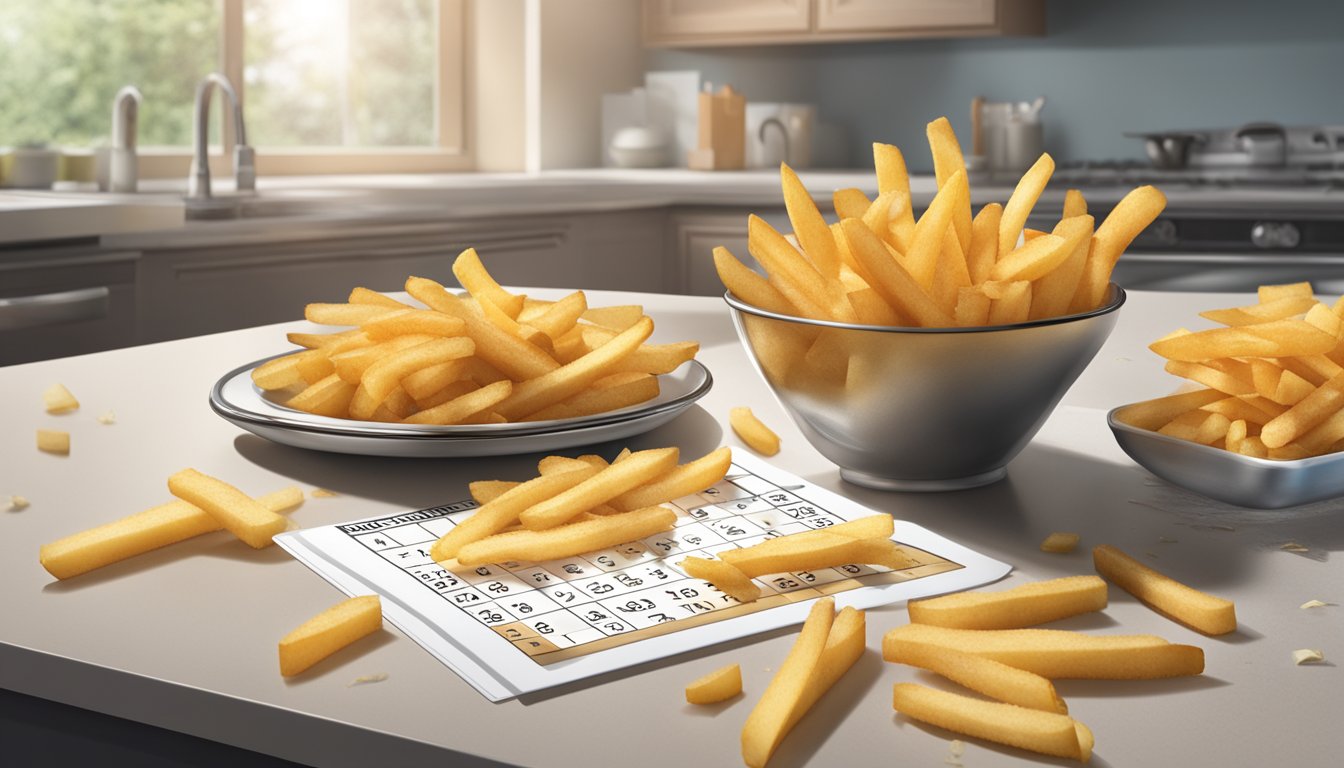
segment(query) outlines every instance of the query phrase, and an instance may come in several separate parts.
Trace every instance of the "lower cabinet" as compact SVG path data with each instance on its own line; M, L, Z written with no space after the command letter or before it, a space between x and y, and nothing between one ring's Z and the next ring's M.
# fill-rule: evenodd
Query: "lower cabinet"
M784 208L674 208L668 215L669 253L666 262L666 291L691 295L722 295L724 288L717 275L712 255L714 247L723 246L746 265L756 267L756 263L749 253L747 231L749 214L755 213L784 234L793 231Z
M135 344L137 307L136 276L138 253L130 251L104 251L92 245L47 247L0 252L0 366L100 351Z

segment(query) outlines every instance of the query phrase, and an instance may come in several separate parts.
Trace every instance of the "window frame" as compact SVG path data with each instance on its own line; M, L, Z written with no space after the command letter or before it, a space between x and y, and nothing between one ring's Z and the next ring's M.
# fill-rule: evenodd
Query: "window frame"
M467 0L436 0L438 29L435 77L435 101L437 141L436 146L375 148L371 147L289 147L269 148L262 144L253 144L258 177L304 175L403 173L425 173L473 170L475 160L470 150L467 77L468 45ZM218 69L231 81L243 105L244 121L247 114L246 85L244 81L244 0L218 0L221 14L220 41L221 58ZM140 147L138 159L139 177L159 179L188 176L193 153L190 147ZM223 120L222 145L212 145L209 160L211 172L221 178L232 175L232 155L236 142L232 121L223 119L227 112L216 105L211 109L211 120Z

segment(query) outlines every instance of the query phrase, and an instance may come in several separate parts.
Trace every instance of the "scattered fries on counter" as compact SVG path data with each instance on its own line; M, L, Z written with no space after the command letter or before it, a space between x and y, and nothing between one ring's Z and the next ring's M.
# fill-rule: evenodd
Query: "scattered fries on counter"
M1344 318L1344 299L1330 306L1316 300L1310 283L1260 286L1255 305L1205 311L1200 315L1223 326L1200 331L1178 330L1149 345L1154 352L1167 359L1166 371L1201 386L1195 390L1128 405L1116 411L1115 419L1138 428L1262 459L1294 460L1334 452L1344 447Z
M253 383L295 409L329 417L429 425L485 424L576 418L627 407L658 397L658 375L669 373L696 355L699 343L648 344L654 325L639 306L589 308L582 290L550 303L507 292L490 276L474 249L467 249L453 262L453 272L467 292L459 297L437 282L423 277L409 277L404 289L423 306L412 305L360 286L352 291L346 303L306 305L305 318L319 324L357 327L325 334L290 333L288 339L306 350L268 360L252 372Z
M1139 562L1113 546L1103 545L1093 549L1094 564L1097 572L1158 612L1208 635L1223 635L1234 631L1238 628L1234 604L1230 601L1201 592L1171 578Z
M749 407L735 407L730 409L729 418L730 425L734 432L742 441L759 454L766 456L772 456L778 453L780 448L780 439L778 435L761 421L752 411Z
M1046 153L1024 174L1006 204L990 203L972 217L971 196L962 151L947 119L940 118L926 127L939 190L924 215L914 219L906 166L900 150L888 144L873 144L879 195L871 201L858 189L836 191L833 199L837 223L830 226L791 167L781 167L782 193L794 233L787 237L756 216L749 217L749 251L767 274L763 278L722 247L714 249L715 266L725 286L740 299L764 310L804 318L864 325L939 327L1005 325L1088 311L1103 305L1113 267L1127 247L1165 208L1166 198L1150 185L1132 190L1097 227L1079 190L1070 190L1063 217L1050 233L1024 229L1028 218L1054 170L1054 161ZM806 351L822 356L825 333L800 341Z
M280 673L287 677L300 674L315 664L356 641L382 629L381 600L376 594L347 599L313 617L281 639L278 646Z
M694 681L685 688L686 701L691 704L704 705L722 702L740 694L743 690L740 666L736 664L731 664L706 675Z

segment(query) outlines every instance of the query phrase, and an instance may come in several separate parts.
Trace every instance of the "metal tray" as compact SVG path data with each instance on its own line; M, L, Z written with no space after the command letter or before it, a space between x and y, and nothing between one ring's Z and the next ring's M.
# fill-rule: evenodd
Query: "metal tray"
M1157 433L1120 422L1115 417L1121 406L1107 413L1107 422L1121 448L1135 461L1157 477L1184 488L1232 505L1263 509L1277 509L1306 504L1344 495L1344 452L1296 460L1275 460L1255 458Z

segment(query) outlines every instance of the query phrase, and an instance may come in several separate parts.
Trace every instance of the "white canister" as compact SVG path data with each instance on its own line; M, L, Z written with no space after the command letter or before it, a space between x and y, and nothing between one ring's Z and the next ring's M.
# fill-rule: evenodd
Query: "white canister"
M50 189L58 179L61 155L58 150L41 147L20 147L12 149L6 160L3 182L5 187L31 189Z

